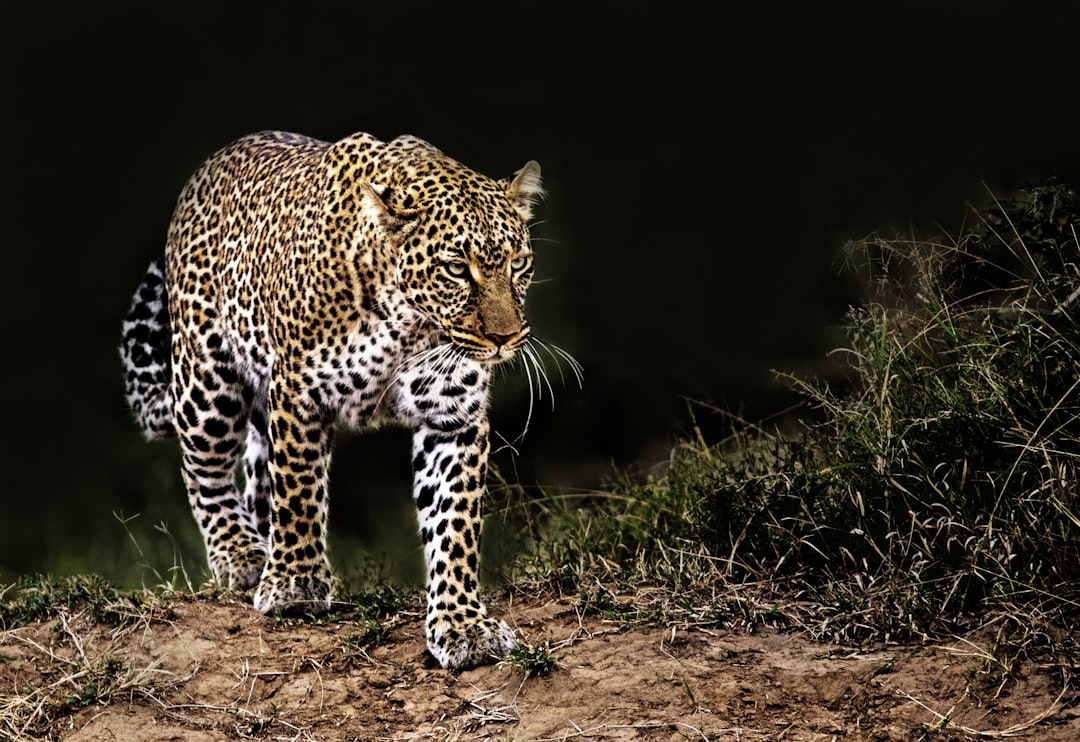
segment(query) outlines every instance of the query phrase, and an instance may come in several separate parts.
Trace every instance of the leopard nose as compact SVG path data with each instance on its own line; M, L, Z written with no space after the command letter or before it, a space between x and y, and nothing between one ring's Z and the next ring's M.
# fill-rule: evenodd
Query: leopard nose
M498 346L505 346L514 336L513 334L485 333L486 337Z

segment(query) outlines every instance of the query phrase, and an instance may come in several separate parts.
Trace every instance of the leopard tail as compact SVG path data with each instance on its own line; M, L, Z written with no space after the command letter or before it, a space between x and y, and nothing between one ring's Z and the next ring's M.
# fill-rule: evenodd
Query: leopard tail
M175 434L173 403L170 387L171 370L170 359L170 328L163 258L150 265L133 298L132 303L123 323L121 344L119 350L123 366L126 398L136 420L148 438L164 438Z

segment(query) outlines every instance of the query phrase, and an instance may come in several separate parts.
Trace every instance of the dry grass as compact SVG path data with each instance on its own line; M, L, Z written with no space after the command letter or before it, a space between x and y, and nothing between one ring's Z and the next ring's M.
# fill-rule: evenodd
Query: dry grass
M92 577L75 577L58 581L40 580L37 585L28 580L17 588L11 585L5 593L16 592L4 605L7 623L12 620L19 624L9 627L1 634L3 646L20 656L29 655L50 671L41 675L45 682L6 689L0 697L0 735L7 735L12 739L28 739L50 726L56 718L76 709L93 705L119 695L145 692L176 681L153 661L143 664L132 664L123 659L132 635L144 630L150 623L167 620L168 608L156 593L140 592L138 600L123 596L102 581ZM54 621L54 641L47 646L33 638L27 626L47 617ZM5 654L4 661L13 659Z

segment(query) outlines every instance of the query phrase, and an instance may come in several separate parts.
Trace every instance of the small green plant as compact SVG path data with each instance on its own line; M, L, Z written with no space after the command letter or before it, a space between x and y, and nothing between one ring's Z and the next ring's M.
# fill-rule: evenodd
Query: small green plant
M105 656L99 659L75 680L77 688L75 693L67 698L67 703L77 707L85 707L106 699L113 693L120 683L127 669L121 660L111 657Z
M364 648L379 644L385 637L385 628L381 621L374 618L360 618L358 622L358 630L348 635L340 647L343 655L347 660L359 656Z
M611 591L601 586L593 590L580 587L575 607L584 614L598 614L608 618L619 619L624 618L624 613L617 603Z
M512 666L522 671L528 675L548 675L557 665L557 659L554 655L549 640L539 644L519 643L511 652L506 661Z
M382 618L399 610L410 597L411 592L391 583L377 583L367 588L348 590L341 587L337 590L329 615L339 618L347 618L359 615L368 618Z
M697 709L699 704L698 703L692 688L688 682L684 679L681 684L692 708Z

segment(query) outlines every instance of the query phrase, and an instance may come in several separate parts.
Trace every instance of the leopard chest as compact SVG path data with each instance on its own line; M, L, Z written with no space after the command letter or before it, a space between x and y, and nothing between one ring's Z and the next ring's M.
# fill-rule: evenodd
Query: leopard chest
M460 422L475 416L486 404L488 373L485 366L461 357L461 353L431 333L411 331L395 322L382 322L361 326L337 343L320 348L312 356L302 380L308 396L314 403L335 414L339 421L348 427L360 428L387 422L413 423L418 420Z

